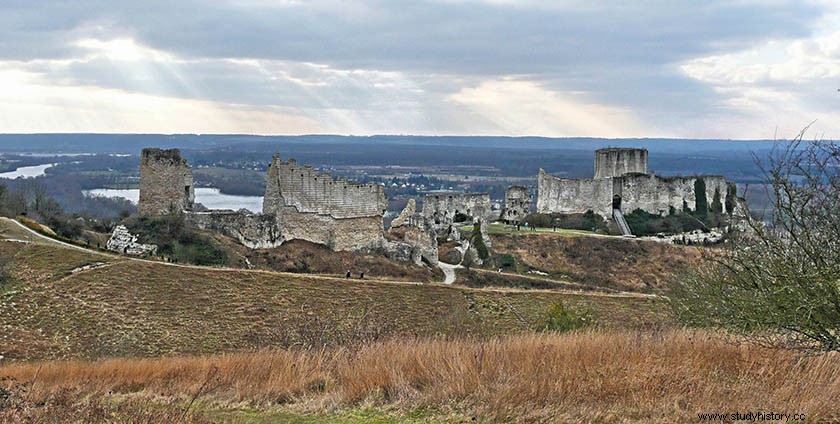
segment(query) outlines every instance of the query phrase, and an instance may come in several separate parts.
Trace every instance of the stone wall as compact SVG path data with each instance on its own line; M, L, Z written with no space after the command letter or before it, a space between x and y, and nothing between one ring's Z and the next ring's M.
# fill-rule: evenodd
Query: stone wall
M247 247L256 249L279 247L286 239L280 230L275 216L270 215L255 214L244 210L240 211L225 211L187 212L185 216L186 220L199 228L219 232L234 238Z
M294 158L285 163L275 156L269 170L263 213L270 213L277 209L281 201L284 206L293 206L298 212L326 215L336 218L349 218L382 216L387 208L387 200L383 185L374 183L364 184L354 184L341 177L335 181L329 173L316 173L311 166L298 166Z
M453 193L444 192L424 195L422 215L436 226L440 228L449 226L454 222L456 214L463 214L477 220L484 222L493 220L493 213L491 209L489 194L485 193Z
M179 149L164 150L155 148L142 149L140 165L140 183L138 211L141 215L164 215L169 213L192 209L195 197L194 192L193 176L188 164L180 155Z
M542 168L538 175L538 190L537 213L561 213L565 214L584 213L589 210L611 218L612 191L613 185L612 179L568 179L555 177L546 173Z
M594 178L598 179L621 176L630 173L637 173L648 174L648 151L645 149L623 148L603 148L595 151L595 163Z
M708 207L711 207L716 187L719 190L723 204L727 191L727 182L723 176L701 176L671 177L665 178L652 175L627 175L623 177L614 179L614 190L613 194L621 197L621 210L630 213L638 208L647 212L663 215L667 215L672 207L676 211L682 210L684 205L695 211L697 196L705 195ZM705 184L705 193L696 193L695 188L697 179L702 179Z
M382 184L355 184L342 179L334 180L330 174L318 174L309 166L300 166L292 159L285 163L275 156L268 170L266 194L263 203L263 214L274 216L285 240L301 239L325 245L334 250L371 250L381 248L383 240L383 215L388 203Z
M621 210L626 213L639 209L654 214L667 215L671 209L682 210L684 204L692 210L696 209L695 181L702 179L705 184L707 204L712 205L715 189L720 190L721 202L725 201L727 182L723 176L698 176L665 178L653 175L630 174L620 177L600 179L565 179L552 176L541 169L538 178L538 194L537 209L539 213L583 213L589 210L609 218L611 214L614 196L621 196Z
M416 206L416 202L414 198L410 198L405 207L397 217L391 221L391 228L403 226L410 226L412 222L412 218L417 214Z
M527 187L519 186L510 186L505 193L505 206L500 218L508 223L518 223L530 213L530 205L531 200L529 191Z

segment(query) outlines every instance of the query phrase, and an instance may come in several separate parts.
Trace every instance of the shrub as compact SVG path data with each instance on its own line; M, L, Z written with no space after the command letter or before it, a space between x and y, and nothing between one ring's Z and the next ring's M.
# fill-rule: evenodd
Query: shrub
M535 227L551 227L553 224L553 216L546 214L535 213L527 216L523 219L523 222L530 226Z
M707 229L707 223L717 225L720 220L719 215L713 214L707 216L706 222L703 221L689 213L681 212L666 216L661 216L649 213L640 209L636 210L624 216L633 233L638 236L652 235L659 233L675 233L686 232L700 229L703 230Z
M548 309L546 313L546 320L542 330L548 332L565 332L582 328L590 324L592 320L588 317L588 313L582 313L576 312L567 307L563 302L554 302Z
M721 194L719 188L716 187L714 193L713 197L713 201L711 205L711 212L715 214L721 214L723 211L723 205L721 201Z
M746 236L733 238L726 251L707 256L704 264L673 287L671 297L673 310L678 319L689 325L715 327L738 331L755 340L773 346L789 346L809 350L840 351L840 250L838 244L840 233L840 147L832 142L814 141L803 146L801 134L780 151L774 151L764 172L771 193L773 214L770 221L752 219L748 213L744 220L751 230Z
M219 265L227 262L227 254L217 244L213 239L202 234L187 223L181 214L172 214L167 216L130 218L122 222L131 232L138 235L141 242L154 244L158 245L158 253L179 262L183 262L201 265Z
M556 225L560 228L590 231L607 230L606 221L599 215L590 210L582 214L559 214L561 213L545 214L536 213L527 216L523 221L531 226L550 228Z
M699 218L704 219L707 215L709 210L708 207L708 202L706 196L706 186L705 181L701 178L697 178L694 183L695 201L695 213Z
M473 245L477 251L480 259L485 260L490 257L489 251L483 239L481 231L481 225L484 225L480 222L477 222L474 226L470 239L472 247Z
M498 267L507 268L514 268L516 265L516 261L512 254L505 253L503 254L499 254L494 257L495 262Z
M8 292L14 286L15 282L12 275L10 261L11 263L11 258L5 257L0 257L0 296Z

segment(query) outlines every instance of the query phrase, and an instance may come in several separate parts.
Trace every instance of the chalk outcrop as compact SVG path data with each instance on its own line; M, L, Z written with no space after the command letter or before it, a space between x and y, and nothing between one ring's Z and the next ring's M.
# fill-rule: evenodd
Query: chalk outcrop
M111 236L106 244L107 249L124 254L139 256L147 256L157 254L158 246L151 244L138 243L138 236L131 233L128 228L122 225L117 225L113 231Z
M405 207L395 219L391 223L391 228L410 225L411 224L410 220L417 214L416 203L415 199L411 197L408 201Z

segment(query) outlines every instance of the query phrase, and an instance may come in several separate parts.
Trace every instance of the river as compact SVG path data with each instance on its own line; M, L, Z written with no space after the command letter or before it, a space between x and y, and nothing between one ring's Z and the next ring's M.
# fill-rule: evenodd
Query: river
M230 209L232 210L247 209L253 212L262 212L262 196L247 196L223 194L217 188L195 188L195 202L202 204L209 209L213 210L220 209ZM129 200L136 204L139 199L139 189L94 189L92 190L85 190L84 194L90 196L121 197Z
M28 166L20 167L13 171L2 173L0 173L0 178L15 179L21 177L25 178L29 178L41 176L45 175L45 171L49 168L54 166L57 164L41 164L43 165Z

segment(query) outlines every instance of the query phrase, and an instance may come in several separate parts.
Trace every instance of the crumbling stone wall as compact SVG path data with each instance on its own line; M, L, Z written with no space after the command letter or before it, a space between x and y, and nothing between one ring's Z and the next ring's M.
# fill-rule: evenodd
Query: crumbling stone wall
M412 198L397 218L392 223L389 233L390 240L385 241L383 247L386 256L392 259L410 261L420 265L423 260L431 265L436 266L438 262L438 247L435 228L432 222L416 211L416 201ZM395 235L399 238L394 239Z
M530 207L531 203L529 191L527 187L519 186L510 186L505 193L505 206L500 218L508 223L518 223L530 213Z
M245 210L236 211L218 210L220 211L196 212L187 212L185 216L186 220L201 229L219 232L234 238L245 246L254 249L272 248L280 246L285 240L284 234L282 234L274 216L270 215L255 214Z
M607 217L611 217L612 193L613 180L609 179L573 179L559 178L548 174L541 168L538 175L538 188L537 213L561 213L565 214L578 213L584 213L589 210Z
M719 191L722 203L727 193L727 181L721 176L660 177L655 175L629 174L619 177L600 179L567 179L551 176L541 169L538 178L538 191L537 211L541 213L583 213L590 210L610 219L614 195L621 198L621 210L626 213L639 209L654 214L667 215L672 208L678 211L682 210L684 205L695 211L697 195L705 195L708 205L712 205L715 189ZM695 182L701 178L705 184L705 193L695 193Z
M677 211L681 211L684 205L691 209L696 210L698 196L705 196L707 205L711 206L716 188L719 192L723 203L727 190L727 182L723 176L701 176L671 177L665 178L653 175L645 175L631 174L615 179L613 194L622 197L621 210L631 212L637 209L641 209L647 212L666 216L672 208ZM705 188L705 193L697 193L695 189L697 180L703 180Z
M411 225L411 219L417 214L416 203L415 199L411 197L408 201L406 205L399 215L391 221L391 228Z
M604 148L595 151L595 165L594 178L597 179L616 177L631 173L635 173L648 174L648 152L646 149L626 148Z
M423 216L428 219L438 228L446 228L450 225L455 222L456 215L461 214L483 222L491 221L494 217L491 208L489 194L485 193L447 193L445 192L428 194L424 196L422 211Z
M317 174L311 166L298 166L294 159L284 162L276 155L268 170L266 194L263 203L263 214L274 216L285 239L302 239L326 245L334 250L369 250L381 248L383 240L383 216L387 206L387 198L382 184L353 184L342 178L335 180L327 173Z
M140 183L138 211L141 215L160 215L187 210L191 210L195 199L193 177L187 161L181 157L179 149L164 150L156 148L147 148L142 150L140 166Z

